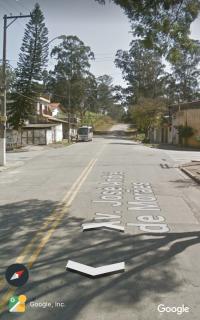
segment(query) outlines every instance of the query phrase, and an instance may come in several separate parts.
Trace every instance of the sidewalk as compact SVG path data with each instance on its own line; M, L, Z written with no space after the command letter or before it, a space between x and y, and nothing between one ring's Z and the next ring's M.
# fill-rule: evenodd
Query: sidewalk
M198 183L200 184L200 161L192 161L192 162L185 164L180 167L180 169L194 180Z
M16 149L11 151L7 151L6 156L6 166L0 166L0 173L7 170L12 169L23 166L25 162L34 158L41 155L42 153L47 152L52 149L56 149L66 147L73 145L73 143L68 143L64 139L62 143L57 143L46 145L28 145L19 149Z
M45 150L44 146L27 146L20 149L17 149L12 151L8 151L6 155L6 166L0 166L0 173L6 170L13 169L20 167L24 165L25 161L29 160L39 155L43 152L45 151Z

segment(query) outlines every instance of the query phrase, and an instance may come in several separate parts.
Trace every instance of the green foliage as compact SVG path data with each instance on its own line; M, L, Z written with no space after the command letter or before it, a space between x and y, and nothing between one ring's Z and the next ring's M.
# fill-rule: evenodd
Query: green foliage
M34 10L32 11L30 20L27 24L26 27L19 57L18 67L16 72L17 76L17 89L21 91L34 88L34 83L40 81L42 77L42 74L45 69L47 63L48 57L48 31L45 25L44 21L44 17L41 11L39 4L36 4Z
M114 121L108 116L101 114L87 111L84 116L82 120L82 125L85 125L92 126L94 130L99 131L108 130L114 123Z
M192 45L189 50L185 49L178 51L178 58L176 58L176 49L174 49L175 55L170 58L172 64L171 67L171 75L168 75L166 86L166 94L168 95L170 102L175 103L182 101L191 101L199 98L199 89L200 71L199 67L200 57L200 42L192 40Z
M26 94L22 95L18 93L14 93L11 95L11 99L15 101L12 104L8 105L8 111L7 109L9 122L13 127L13 128L17 130L23 126L25 121L32 115L35 113L34 105L35 103L33 94L28 91L23 92ZM27 98L32 94L32 98Z
M131 42L129 51L118 50L116 56L115 62L116 66L122 70L123 78L128 84L127 91L127 95L132 97L132 102L136 104L140 97L155 98L163 95L164 85L165 78L166 74L164 70L164 66L162 62L159 54L153 50L144 48L142 42L139 40L135 40Z
M163 113L166 109L166 102L161 99L141 98L136 105L132 106L129 110L132 119L132 123L134 123L140 132L145 134L145 138L147 138L148 132L152 125L153 126L158 125L162 121L162 117Z
M50 72L47 87L52 94L53 100L61 102L67 111L72 113L79 112L82 117L88 108L92 107L94 103L96 92L96 81L94 77L90 72L90 60L94 60L94 55L90 48L83 43L77 36L63 36L63 41L59 45L54 47L51 53L52 57L56 58L57 62L55 66L54 71Z
M194 133L194 131L192 127L185 125L184 126L182 125L178 126L177 127L177 128L180 138L187 138L191 137Z
M13 90L12 89L16 79L15 72L11 69L9 65L7 65L6 68L6 79L7 91ZM2 90L3 86L3 74L2 65L0 65L0 90Z
M189 36L191 23L196 19L200 10L200 1L198 0L146 0L143 1L139 0L130 1L124 0L112 0L113 2L121 7L130 20L132 24L133 35L142 39L143 39L143 45L147 48L156 50L161 54L170 57L172 53L168 54L173 48L177 47L182 49L187 47L187 43L190 42ZM94 0L102 4L106 4L106 0ZM176 53L176 59L178 56Z
M56 58L57 62L54 71L57 77L66 78L71 78L69 79L75 78L79 79L89 74L90 64L90 60L94 60L94 54L91 50L90 47L85 45L83 41L82 41L76 36L69 35L71 36L63 36L63 41L59 45L54 47L51 53L51 57Z
M50 73L49 82L47 86L48 90L53 94L53 100L61 102L67 111L79 113L82 119L84 116L86 111L89 111L107 113L113 108L114 102L112 80L111 76L105 75L95 78L90 72L90 60L94 59L94 55L90 48L83 43L80 39L75 36L64 37L63 42L52 50L52 56L56 57L57 61L54 71Z
M102 113L105 114L110 112L114 105L115 100L113 94L113 90L112 79L111 77L107 75L104 75L97 78L97 110Z
M16 72L16 76L15 91L13 95L14 103L10 107L8 111L9 117L9 121L16 129L23 125L24 121L28 119L29 115L34 114L35 110L35 102L36 90L40 87L39 83L42 79L42 75L45 69L47 61L48 55L48 31L45 25L44 21L44 17L38 4L36 4L31 14L30 21L27 23L21 48L18 65Z

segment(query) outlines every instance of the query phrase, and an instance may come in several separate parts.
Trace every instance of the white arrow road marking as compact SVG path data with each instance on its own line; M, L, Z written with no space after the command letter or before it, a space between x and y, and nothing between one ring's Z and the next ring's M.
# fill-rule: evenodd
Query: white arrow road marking
M116 221L114 222L110 222L94 223L82 224L83 231L87 230L103 228L106 228L119 231L124 232L125 230L126 229L122 226L114 225L120 223L120 221Z
M83 273L94 277L97 276L110 273L124 271L125 269L125 263L123 262L113 264L95 268L96 267L93 267L83 264L70 260L69 260L66 266L67 269L69 269Z

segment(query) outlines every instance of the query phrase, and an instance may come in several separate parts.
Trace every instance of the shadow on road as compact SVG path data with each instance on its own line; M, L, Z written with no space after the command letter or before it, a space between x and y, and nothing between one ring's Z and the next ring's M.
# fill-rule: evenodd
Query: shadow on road
M191 179L185 180L187 179L177 179L173 180L170 180L169 182L174 184L176 188L181 188L186 189L190 187L194 186L200 190L200 185L195 182L195 181Z
M199 152L200 154L200 148L190 147L186 147L178 145L166 144L159 144L154 147L154 148L166 150L182 151L188 151Z
M83 220L66 214L62 222L52 236L39 258L30 271L30 280L24 289L17 289L17 293L23 292L28 296L30 301L34 299L42 301L49 301L49 294L56 301L65 301L65 309L51 310L51 316L57 319L72 319L79 319L81 311L92 302L103 304L106 312L106 308L110 309L110 305L118 307L122 306L133 308L136 303L152 293L157 294L156 303L161 299L158 295L170 292L178 292L185 281L179 271L179 266L176 256L189 247L200 243L200 232L193 232L173 233L161 235L149 234L142 234L132 235L103 230L82 232L80 226ZM1 261L7 261L10 255L15 260L22 249L31 239L53 209L57 207L57 203L49 201L32 200L1 206L2 217L1 222ZM89 279L79 274L73 273L65 269L68 259L93 266L100 266L125 261L127 269L124 273L96 279ZM36 319L47 319L50 315L48 308L41 311L35 309ZM4 273L2 267L0 273ZM25 263L29 262L27 257Z

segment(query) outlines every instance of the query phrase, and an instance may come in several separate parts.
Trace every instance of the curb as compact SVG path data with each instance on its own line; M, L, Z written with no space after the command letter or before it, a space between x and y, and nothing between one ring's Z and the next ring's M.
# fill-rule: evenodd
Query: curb
M22 161L16 161L15 164L12 165L6 164L6 166L0 166L0 173L6 171L13 169L15 169L23 166L24 164L24 162Z
M182 171L186 174L196 182L199 184L200 184L200 178L196 176L196 175L192 173L187 169L183 167L180 167L181 171Z

